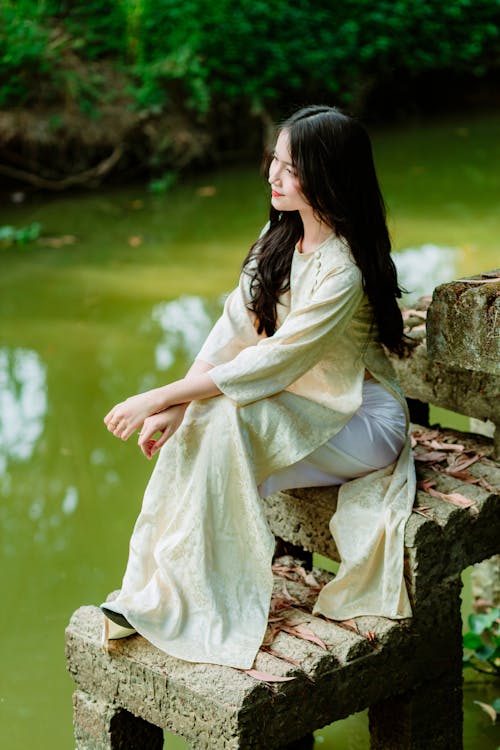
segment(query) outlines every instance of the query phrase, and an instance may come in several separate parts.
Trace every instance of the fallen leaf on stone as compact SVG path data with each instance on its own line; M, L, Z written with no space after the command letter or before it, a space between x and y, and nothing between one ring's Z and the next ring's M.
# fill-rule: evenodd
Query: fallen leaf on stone
M426 430L422 432L415 430L412 434L417 442L424 442L435 439L440 435L439 431L435 429L431 430Z
M311 630L305 626L300 624L295 625L286 621L281 626L281 630L291 635L314 643L323 649L328 651L328 648L325 642Z
M314 588L319 589L323 588L324 584L319 583L314 576L312 572L310 572L306 575L305 580L305 582L310 586Z
M290 603L299 605L300 603L297 598L290 594L290 593L287 588L286 583L284 580L282 588L284 599L288 601L290 607Z
M450 443L442 441L436 440L428 440L428 446L436 450L440 450L457 452L461 452L465 450L465 446L461 444L457 443Z
M465 469L480 460L481 456L479 453L470 451L461 454L460 455L450 456L448 460L450 470L461 469Z
M479 484L480 479L467 470L457 469L452 468L454 467L448 467L440 472L449 476L452 476L467 484Z
M429 488L435 487L436 483L435 481L429 480L422 480L417 482L417 488L423 490L421 491L427 492Z
M274 683L285 682L297 679L293 676L279 676L264 672L252 669L248 670L241 670L246 674L256 680L267 683Z
M497 493L500 491L500 488L492 485L483 477L480 477L478 483L479 485L485 489L490 492Z
M270 610L273 616L291 608L295 602L292 602L289 598L273 595L271 602Z
M268 646L262 645L260 650L270 654L270 655L274 656L279 659L285 661L294 665L301 669L302 669L300 662L277 651Z
M293 581L297 581L297 567L287 566L276 564L272 564L272 572L281 577L286 578Z
M419 451L414 453L414 457L415 461L424 462L437 462L441 461L446 460L448 454L444 452L440 451Z
M494 724L496 722L497 714L496 710L490 705L477 700L475 700L474 703L480 706L480 707L484 712L488 714Z
M479 512L475 502L460 493L443 493L433 488L434 482L428 482L425 491L432 496L453 504L461 508L470 508L473 512L477 513Z
M356 621L353 619L349 619L347 620L341 621L337 621L336 624L345 629L355 633L355 634L359 635L359 630Z
M412 511L423 516L427 518L433 518L432 513L430 513L431 509L428 505L423 507L413 507Z

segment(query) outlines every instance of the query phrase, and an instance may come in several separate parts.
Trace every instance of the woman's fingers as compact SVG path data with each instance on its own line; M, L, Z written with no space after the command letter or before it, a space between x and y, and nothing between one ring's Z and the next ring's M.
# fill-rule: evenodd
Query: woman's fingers
M154 435L158 430L159 428L155 420L150 419L146 419L143 424L141 431L139 435L138 442L139 446L146 444Z
M154 441L154 445L152 448L151 455L153 455L159 451L161 447L165 444L169 437L171 437L172 431L167 427L161 435L158 440Z
M140 447L142 452L146 458L151 459L152 457L152 449L154 445L155 441L154 440L150 440L145 443L141 444Z
M122 403L117 405L103 418L108 430L115 436L123 440L127 440L140 425L141 423L136 416L135 418L127 413L126 405Z

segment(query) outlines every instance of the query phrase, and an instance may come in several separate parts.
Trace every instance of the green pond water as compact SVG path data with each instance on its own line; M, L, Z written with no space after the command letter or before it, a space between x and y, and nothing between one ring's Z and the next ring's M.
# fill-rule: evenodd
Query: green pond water
M64 629L72 612L82 604L97 604L120 583L128 551L128 541L152 467L131 440L124 445L108 434L101 419L111 406L128 395L182 377L220 309L221 296L236 283L240 263L266 219L268 192L255 167L244 166L191 178L164 196L153 196L141 185L27 199L18 205L6 198L0 209L0 224L24 225L39 220L45 238L74 235L74 244L37 244L0 249L0 453L1 606L0 745L6 749L66 750L72 747L72 682L64 668ZM427 292L438 282L500 266L500 115L448 119L373 133L375 156L389 211L392 232L408 288ZM491 701L500 688L467 683L465 695L465 750L495 750L500 743L499 731L472 701ZM316 749L365 750L370 746L365 712L316 733ZM466 429L467 419L436 411L434 415ZM168 737L169 749L188 747L181 739ZM470 595L463 608L470 610Z

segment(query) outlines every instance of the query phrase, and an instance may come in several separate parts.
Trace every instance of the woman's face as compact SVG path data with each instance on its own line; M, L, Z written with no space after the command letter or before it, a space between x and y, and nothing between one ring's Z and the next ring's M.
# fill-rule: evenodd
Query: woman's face
M269 170L268 181L272 188L271 204L278 211L303 211L311 208L301 191L299 181L289 152L289 139L287 131L282 130L277 140Z

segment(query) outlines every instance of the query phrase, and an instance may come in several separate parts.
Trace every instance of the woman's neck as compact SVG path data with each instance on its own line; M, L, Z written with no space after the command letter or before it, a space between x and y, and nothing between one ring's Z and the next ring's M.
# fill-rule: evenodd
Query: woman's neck
M304 230L302 239L299 246L301 252L305 254L313 252L329 237L334 233L334 230L327 224L317 218L312 212L300 212Z

